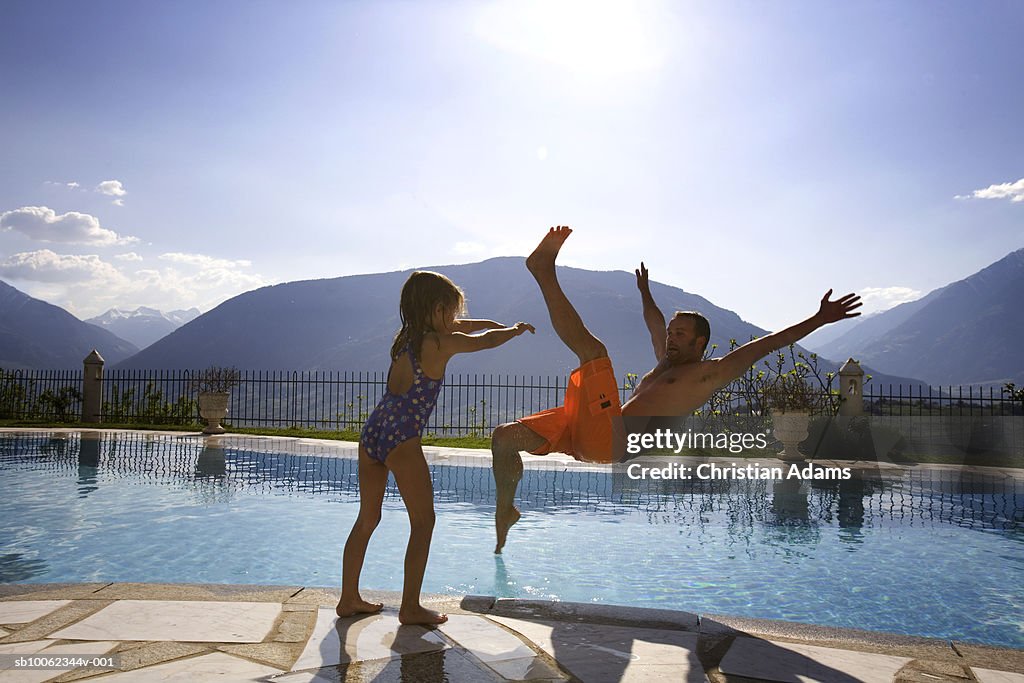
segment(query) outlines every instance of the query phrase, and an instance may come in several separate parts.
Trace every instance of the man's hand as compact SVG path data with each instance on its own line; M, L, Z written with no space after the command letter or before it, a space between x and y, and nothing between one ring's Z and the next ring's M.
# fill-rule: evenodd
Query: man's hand
M522 322L518 322L512 327L516 332L516 336L521 335L523 332L528 331L532 334L534 334L535 330L534 326L528 323Z
M832 294L832 288L826 292L821 301L819 310L815 316L824 324L830 323L845 319L859 316L861 312L851 312L855 309L861 307L860 296L853 293L850 293L834 301L829 301L829 298Z
M635 270L637 281L637 286L641 293L649 293L649 280L648 271L642 261L639 269Z

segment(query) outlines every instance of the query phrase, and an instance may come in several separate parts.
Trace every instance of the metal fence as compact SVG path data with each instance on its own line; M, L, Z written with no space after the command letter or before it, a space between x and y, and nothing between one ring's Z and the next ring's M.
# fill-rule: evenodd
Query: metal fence
M925 387L921 385L887 385L875 386L868 384L864 389L865 413L873 415L927 417L956 416L960 417L1024 415L1024 397L1015 396L1004 389L992 387L965 386Z
M286 428L296 426L333 431L359 429L386 389L386 373L375 372L243 371L232 393L227 423L236 427ZM426 431L441 436L485 435L499 424L562 404L567 381L566 377L463 374L448 376ZM193 382L203 371L107 370L102 380L102 423L200 424ZM871 416L896 417L972 417L1024 415L1024 399L997 389L967 386L935 388L896 385L878 386L868 384L864 392L864 412ZM0 371L0 419L71 421L81 419L83 371L53 370ZM750 414L749 406L734 398L726 410ZM624 402L632 388L624 381L619 391ZM734 386L723 390L737 396Z

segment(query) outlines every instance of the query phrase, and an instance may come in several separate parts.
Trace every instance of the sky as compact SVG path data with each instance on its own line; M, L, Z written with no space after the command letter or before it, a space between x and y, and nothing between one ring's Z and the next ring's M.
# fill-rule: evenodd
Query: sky
M559 263L596 270L633 270L643 259L653 279L703 296L762 328L776 330L810 316L825 289L861 292L868 312L890 307L972 274L1024 245L1024 2L866 2L603 2L599 0L496 2L337 2L241 0L146 2L0 0L0 280L87 319L111 308L210 309L243 291L278 283L526 255L550 225L574 227Z

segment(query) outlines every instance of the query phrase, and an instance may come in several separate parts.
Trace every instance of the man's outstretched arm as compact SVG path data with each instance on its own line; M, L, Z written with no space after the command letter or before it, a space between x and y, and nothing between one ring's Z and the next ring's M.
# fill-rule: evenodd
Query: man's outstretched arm
M744 373L749 367L768 354L794 343L824 325L841 320L859 316L860 312L852 312L861 305L860 296L850 293L834 301L828 300L832 293L831 288L822 298L819 311L808 319L780 331L742 345L714 363L713 376L717 387L724 386Z
M644 320L649 331L656 358L659 363L664 357L666 352L667 334L665 317L656 304L650 291L648 272L643 262L636 271L637 285L642 298Z

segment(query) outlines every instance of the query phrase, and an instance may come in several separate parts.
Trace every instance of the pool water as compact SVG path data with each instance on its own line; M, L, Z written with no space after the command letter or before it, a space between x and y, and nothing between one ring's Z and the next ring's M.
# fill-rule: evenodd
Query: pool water
M965 470L918 468L882 477L874 469L849 481L793 482L754 481L671 483L644 481L560 466L526 470L520 492L523 518L511 531L504 555L494 556L494 487L489 467L433 466L437 519L424 591L591 602L787 620L952 639L1023 648L1024 638L1024 478ZM358 492L356 459L322 454L283 454L204 447L201 439L118 434L95 440L37 434L0 437L0 582L134 582L340 585L341 549L357 512ZM365 588L401 591L403 557L409 531L405 511L395 488L389 488L380 525L370 545L362 579Z

